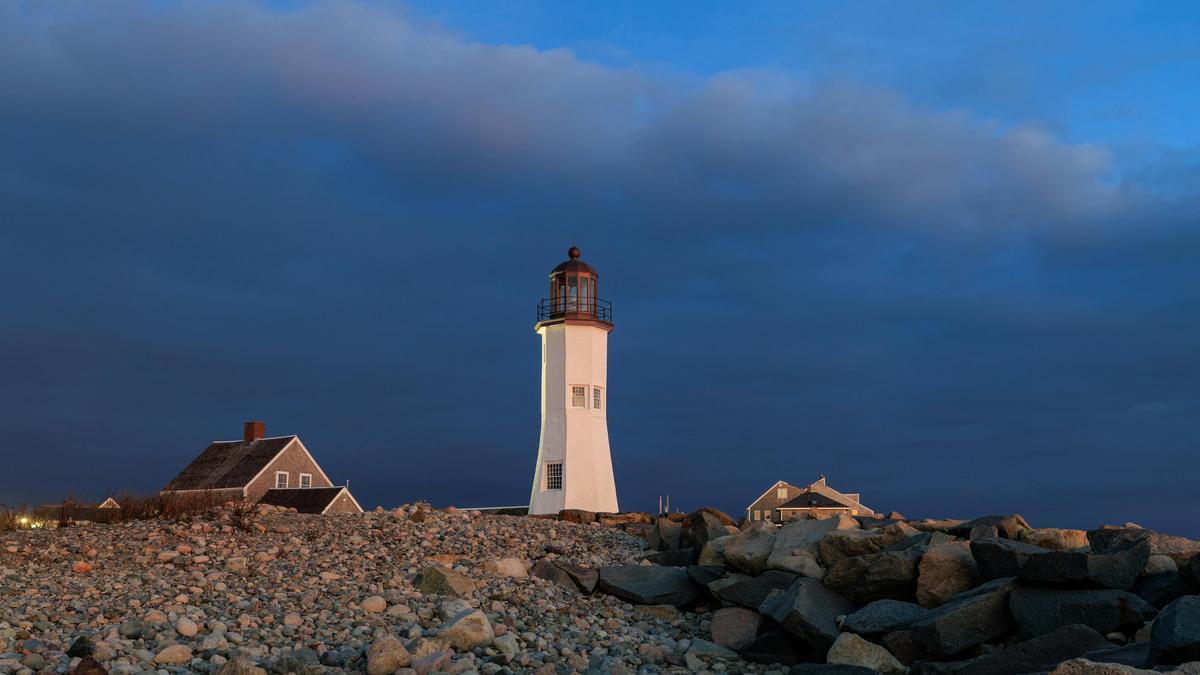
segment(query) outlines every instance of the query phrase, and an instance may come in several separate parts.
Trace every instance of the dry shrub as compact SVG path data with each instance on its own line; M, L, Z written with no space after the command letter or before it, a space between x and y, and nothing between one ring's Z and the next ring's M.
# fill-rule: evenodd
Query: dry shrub
M33 521L32 514L29 506L24 504L13 507L4 504L0 504L0 532L28 528Z

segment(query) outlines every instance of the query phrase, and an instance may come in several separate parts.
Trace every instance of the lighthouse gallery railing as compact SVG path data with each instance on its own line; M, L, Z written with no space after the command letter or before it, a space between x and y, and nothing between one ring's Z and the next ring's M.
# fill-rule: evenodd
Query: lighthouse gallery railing
M565 318L573 318L594 319L606 323L612 324L612 305L610 301L595 298L585 301L566 298L547 298L541 300L538 305L538 321L544 321Z

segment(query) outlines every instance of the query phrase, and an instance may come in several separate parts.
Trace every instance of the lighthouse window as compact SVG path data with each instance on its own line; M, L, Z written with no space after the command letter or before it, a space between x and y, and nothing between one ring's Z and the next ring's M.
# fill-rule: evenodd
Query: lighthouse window
M602 405L602 389L599 387L593 387L593 409L601 409Z
M572 386L572 407L577 408L587 408L587 403L586 399L587 395L587 386Z
M563 466L561 462L546 464L546 490L561 490L563 487Z
M568 287L567 310L570 311L576 311L577 306L578 288L578 277L574 276L568 276Z

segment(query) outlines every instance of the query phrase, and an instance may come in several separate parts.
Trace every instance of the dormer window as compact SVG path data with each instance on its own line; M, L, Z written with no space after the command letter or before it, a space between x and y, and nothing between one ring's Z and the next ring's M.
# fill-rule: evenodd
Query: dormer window
M785 501L788 497L788 488L784 487L780 487L782 488L777 488L777 498Z

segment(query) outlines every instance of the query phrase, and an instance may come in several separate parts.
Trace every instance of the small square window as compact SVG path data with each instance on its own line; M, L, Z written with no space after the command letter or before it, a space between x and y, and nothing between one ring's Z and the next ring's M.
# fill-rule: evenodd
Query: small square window
M788 489L785 487L777 489L777 499L787 499L788 495Z
M599 387L593 387L593 409L601 409L602 405L602 389Z
M299 487L304 488L310 488L312 484L312 474L301 473L299 476Z
M572 402L571 404L573 408L586 408L587 402L587 386L571 385L572 395Z
M561 462L547 463L545 472L546 480L546 490L561 490L563 487L563 466Z
M289 476L288 472L276 472L275 487L278 489L289 488Z

